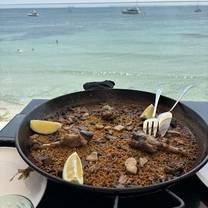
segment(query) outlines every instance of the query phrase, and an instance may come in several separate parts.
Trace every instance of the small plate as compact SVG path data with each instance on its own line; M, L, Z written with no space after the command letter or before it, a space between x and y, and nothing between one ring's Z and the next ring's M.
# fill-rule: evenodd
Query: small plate
M208 187L208 162L198 173L197 171L197 175L202 182Z
M45 191L47 183L47 179L36 172L35 171L31 172L28 178L19 180L17 175L11 182L10 179L17 173L18 169L23 169L28 167L28 166L23 160L20 156L16 149L17 148L7 147L0 147L0 195L13 194L15 194L22 195L30 199L34 206L36 208L41 199Z

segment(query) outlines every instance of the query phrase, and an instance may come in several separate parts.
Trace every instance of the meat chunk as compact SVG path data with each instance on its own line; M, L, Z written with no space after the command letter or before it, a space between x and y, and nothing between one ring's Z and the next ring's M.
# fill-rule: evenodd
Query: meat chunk
M67 134L61 139L60 143L63 145L65 145L73 148L74 147L79 147L87 144L87 140L86 140L78 134Z
M120 125L118 125L113 128L113 129L119 132L120 130L121 132L124 128L124 126Z
M134 132L131 140L129 144L132 148L138 149L145 152L150 153L154 153L160 150L173 153L178 154L186 155L186 152L182 149L172 146L164 142L159 141L151 136L144 134L146 133L140 132L136 132L135 134Z
M49 147L50 147L67 146L72 148L77 147L83 146L86 145L88 141L81 136L82 135L76 134L66 134L62 137L61 137L59 141L57 141L45 144L38 144L37 149L39 148L41 149Z
M144 167L144 166L148 161L149 160L145 157L140 157L139 159L139 163L140 167Z
M93 132L84 130L80 130L80 135L82 136L88 141L93 138L94 134Z
M131 173L132 174L136 174L137 172L137 162L135 158L131 157L129 158L125 161L125 165L127 172Z
M157 146L155 145L153 145L147 141L147 135L142 132L137 132L139 133L133 133L132 139L129 144L132 148L138 149L148 153L153 153L157 151Z
M53 160L52 159L52 158L47 155L43 155L45 156L41 156L37 159L39 159L39 161L41 161L43 165L47 165L51 164Z
M102 111L101 116L103 120L110 121L114 120L115 117L114 110L111 106L107 105L106 105L102 107Z
M118 184L125 185L128 179L129 178L125 175L121 175L118 182L120 183Z
M93 152L85 158L87 159L85 160L90 161L97 161L98 159L98 153L95 151Z
M107 121L111 121L114 120L115 116L112 110L106 110L108 111L103 111L102 114L102 119Z
M114 110L112 109L114 108L109 105L104 105L102 108L102 110L107 111L109 111Z
M104 128L105 127L101 124L96 124L95 127L97 130L100 130Z
M167 165L164 170L166 172L164 173L170 174L176 176L183 174L184 170L183 167L183 163L171 163Z

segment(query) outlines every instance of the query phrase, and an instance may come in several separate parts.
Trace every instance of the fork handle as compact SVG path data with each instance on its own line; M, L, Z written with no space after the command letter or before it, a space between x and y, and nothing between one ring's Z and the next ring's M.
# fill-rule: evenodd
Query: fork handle
M154 109L152 117L154 118L156 115L157 108L160 96L162 92L162 90L161 89L157 89L156 94L155 100Z
M176 106L178 103L179 102L180 102L184 95L193 87L194 87L194 85L190 85L186 87L178 98L174 105L173 106L169 111L169 112L173 111Z

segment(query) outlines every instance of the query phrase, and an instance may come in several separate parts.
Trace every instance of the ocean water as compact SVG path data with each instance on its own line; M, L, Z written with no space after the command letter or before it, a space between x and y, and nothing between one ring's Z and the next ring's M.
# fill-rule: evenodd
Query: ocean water
M208 101L208 6L201 6L202 13L194 13L195 6L158 6L156 7L142 7L143 15L125 15L121 13L123 8L118 7L96 8L50 8L38 9L40 17L27 17L28 9L0 9L0 120L4 120L9 118L33 98L50 98L67 93L82 90L82 86L85 82L109 79L114 80L117 88L128 88L154 92L158 86L162 87L164 95L175 98L186 85L193 84L197 85L186 95L185 100L201 100ZM21 53L16 50L20 49Z

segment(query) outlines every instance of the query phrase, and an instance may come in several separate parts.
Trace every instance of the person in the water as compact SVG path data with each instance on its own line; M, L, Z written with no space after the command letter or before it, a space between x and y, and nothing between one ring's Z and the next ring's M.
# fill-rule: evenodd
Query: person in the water
M24 51L21 49L17 49L18 54L19 53L22 53Z

